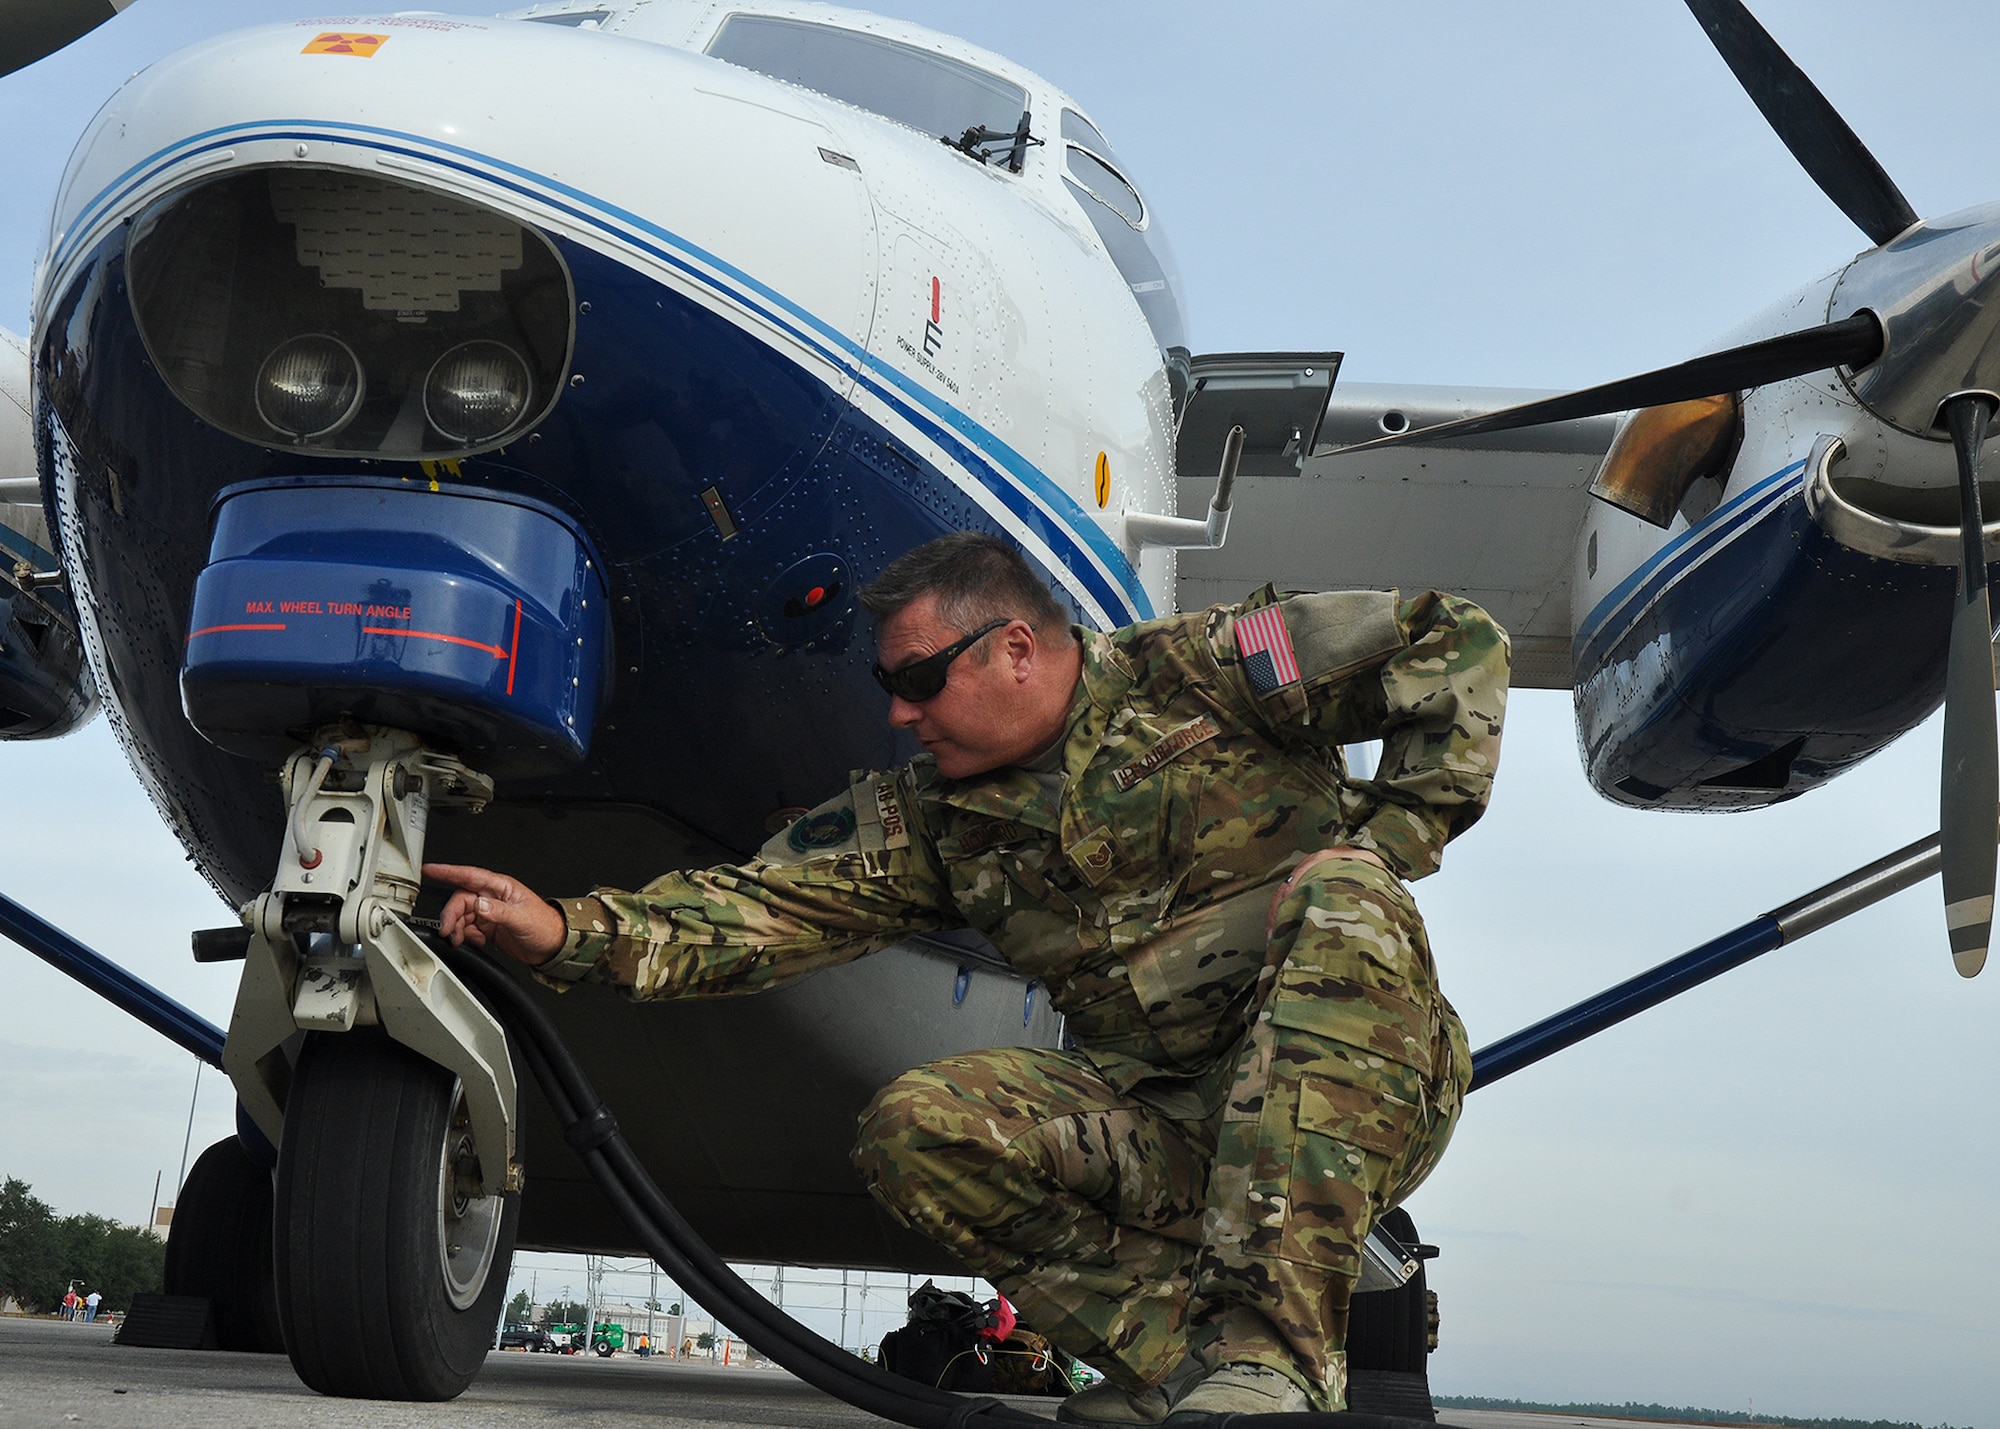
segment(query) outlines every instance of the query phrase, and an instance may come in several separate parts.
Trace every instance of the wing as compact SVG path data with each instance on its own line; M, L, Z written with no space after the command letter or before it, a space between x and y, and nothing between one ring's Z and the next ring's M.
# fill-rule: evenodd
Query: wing
M1548 394L1510 389L1341 384L1334 387L1314 451L1295 475L1245 474L1239 478L1227 544L1218 551L1181 551L1177 595L1183 610L1239 599L1266 581L1294 589L1362 588L1439 589L1466 596L1489 610L1513 637L1515 686L1568 689L1571 685L1569 592L1590 481L1617 428L1617 416L1600 417L1428 446L1406 446L1342 458L1337 449L1411 426L1421 427L1514 405ZM1181 511L1203 510L1213 490L1213 477L1182 477L1178 494Z

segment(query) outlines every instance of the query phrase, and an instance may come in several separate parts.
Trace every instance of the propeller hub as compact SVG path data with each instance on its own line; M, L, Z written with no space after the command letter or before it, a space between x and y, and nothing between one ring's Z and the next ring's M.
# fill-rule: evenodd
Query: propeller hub
M1839 370L1855 398L1882 421L1907 434L1948 442L1941 411L1946 397L1968 393L2000 394L2000 204L1990 204L1919 224L1884 245L1859 256L1842 275L1829 300L1828 321L1837 321L1864 310L1872 312L1883 327L1884 347L1880 358L1858 371Z

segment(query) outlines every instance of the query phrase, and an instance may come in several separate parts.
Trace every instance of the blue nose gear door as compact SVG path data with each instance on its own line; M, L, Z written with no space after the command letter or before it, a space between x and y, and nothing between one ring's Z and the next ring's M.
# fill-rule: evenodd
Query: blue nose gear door
M556 509L516 496L434 490L414 482L359 477L251 483L227 489L218 499L209 562L197 578L181 677L184 711L206 738L236 753L276 760L290 755L306 731L342 720L406 729L496 778L551 773L582 761L607 690L611 644L602 568L583 535Z

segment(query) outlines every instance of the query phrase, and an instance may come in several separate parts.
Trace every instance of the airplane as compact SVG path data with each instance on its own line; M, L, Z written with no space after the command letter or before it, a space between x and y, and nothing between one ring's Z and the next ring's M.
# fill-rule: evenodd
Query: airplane
M553 139L509 134L504 167L459 152L477 145L415 145L408 134L437 127L410 123L398 141L408 150L383 153L379 135L365 141L330 126L306 135L302 127L273 124L253 85L224 97L200 86L201 63L254 69L266 55L291 63L300 46L284 52L268 36L223 40L141 77L119 116L121 128L140 127L130 116L140 113L171 113L178 104L204 115L197 130L194 120L175 114L144 155L119 148L128 136L122 131L114 144L101 129L79 152L79 170L65 191L69 207L57 216L64 234L51 253L38 291L36 332L43 398L67 439L45 434L59 528L63 531L61 568L81 603L67 609L79 633L60 649L90 648L104 691L134 758L155 780L172 819L204 868L239 903L270 881L269 867L288 830L267 788L250 789L246 766L272 767L293 750L282 736L303 723L321 718L296 669L289 689L255 656L198 654L195 639L252 641L281 631L220 629L225 624L278 625L283 617L361 621L364 641L340 653L346 665L400 659L386 650L452 632L398 627L415 603L419 571L396 569L381 557L380 533L432 542L437 520L421 517L422 531L409 531L393 517L371 527L365 545L376 576L391 572L387 585L367 598L350 593L338 615L319 609L309 595L268 591L272 575L301 557L287 546L324 519L356 520L352 492L366 492L375 509L426 501L427 512L454 500L503 507L504 536L554 542L570 583L542 601L538 613L528 602L534 592L514 594L515 631L526 610L530 647L505 644L505 622L488 619L505 604L465 608L503 634L478 641L475 635L455 634L455 641L477 641L444 652L459 659L505 660L507 670L558 682L547 706L525 725L482 703L473 687L489 667L473 666L474 676L430 670L449 687L447 699L428 687L419 697L372 688L341 690L339 714L366 696L386 713L384 722L420 725L449 750L479 755L459 765L432 763L422 771L431 783L456 780L454 797L481 796L480 778L489 772L501 780L500 795L476 821L441 810L431 831L431 851L519 868L540 882L641 879L674 858L696 862L755 845L762 819L812 801L793 791L836 783L844 768L893 760L895 752L855 711L867 703L853 696L865 657L841 645L852 630L837 602L909 536L897 534L896 519L912 519L892 501L888 513L870 509L864 515L805 508L811 492L767 493L767 505L757 506L759 488L753 480L743 494L721 482L678 493L695 501L678 509L634 513L621 505L615 520L577 511L576 494L551 500L550 488L567 489L549 473L561 472L566 479L590 480L603 468L573 455L547 466L559 441L590 443L587 418L593 381L601 390L604 368L592 372L583 355L589 352L584 295L597 275L618 293L590 305L600 318L614 317L637 281L606 266L602 246L617 248L617 263L639 264L651 281L704 294L681 320L703 330L718 304L792 361L816 362L821 385L847 403L832 417L809 412L794 430L809 434L792 448L818 442L818 452L841 451L852 462L874 453L874 480L931 485L915 499L958 503L957 521L991 521L1030 548L1078 605L1079 616L1099 624L1208 599L1209 585L1233 597L1265 575L1276 574L1287 584L1326 583L1308 562L1324 557L1348 584L1371 584L1378 569L1394 574L1381 583L1442 584L1478 595L1516 629L1523 684L1569 683L1574 631L1565 628L1577 589L1607 593L1679 542L1683 552L1701 544L1694 527L1719 536L1722 522L1763 514L1738 505L1750 484L1737 480L1743 462L1769 461L1779 424L1758 416L1758 400L1782 403L1807 400L1774 384L1758 384L1742 412L1724 414L1733 464L1694 473L1694 486L1706 479L1721 488L1717 504L1706 513L1676 497L1660 535L1582 493L1621 424L1607 414L1570 422L1541 445L1478 449L1450 474L1412 492L1396 492L1380 522L1348 518L1349 542L1303 552L1283 542L1283 533L1314 530L1298 503L1301 494L1321 502L1346 501L1365 482L1414 486L1403 478L1418 459L1384 454L1342 456L1337 450L1396 428L1399 412L1409 428L1462 410L1495 405L1481 393L1343 388L1332 381L1338 357L1331 353L1293 354L1286 359L1175 364L1160 361L1161 348L1174 348L1167 298L1175 287L1170 264L1145 242L1126 254L1128 264L1151 257L1157 268L1118 270L1119 252L1087 247L1093 230L1101 243L1151 234L1137 183L1123 191L1115 152L1080 129L1039 145L1030 141L1043 135L1009 126L997 109L982 114L982 138L960 134L956 152L923 135L920 142L894 125L677 51L713 48L731 21L717 13L654 8L648 15L623 19L616 7L578 6L509 24L432 20L337 31L338 39L299 60L339 61L342 97L326 101L329 112L354 101L352 72L365 64L382 68L425 44L433 56L473 55L472 63L502 64L507 46L533 44L536 65L569 63L564 57L612 53L644 75L665 63L700 73L705 80L684 97L695 115L714 102L757 111L744 121L776 132L799 125L826 132L836 139L816 162L833 172L782 170L797 183L753 191L748 200L732 180L727 211L743 252L699 240L677 219L670 241L646 225L654 211L632 201L617 205L619 216L607 220L591 203L616 202L576 179L577 164L538 157L553 151ZM231 268L201 243L212 209L231 205L246 172L272 193L271 211L281 227L337 223L340 204L360 197L366 204L390 206L392 223L439 222L456 234L497 241L503 253L496 276L491 268L477 269L475 283L453 297L494 291L520 305L512 312L534 359L504 370L513 392L533 393L533 401L519 401L504 425L477 438L462 430L440 444L451 423L430 410L431 394L415 384L437 374L441 358L421 374L395 349L419 329L460 339L461 363L486 362L491 375L506 366L489 335L444 316L442 290L420 291L411 307L394 305L412 296L409 289L373 289L371 283L407 281L409 273L371 270L366 255L332 284L326 276L336 247L322 238L298 238L299 264L311 242L325 285L359 293L363 321L373 320L387 345L357 355L347 329L323 343L248 354L264 363L256 371L259 381L280 361L321 364L319 394L344 404L328 431L294 431L287 446L273 445L280 429L261 405L224 392L220 377L203 369L215 365L211 334L188 333L215 305L193 299L186 273L175 265L196 262L202 253L230 274L260 270ZM1727 747L1713 747L1718 726L1713 709L1681 709L1660 684L1616 691L1627 703L1594 716L1591 778L1615 798L1669 808L1677 805L1756 805L1803 791L1873 750L1934 707L1942 678L1941 638L1929 646L1906 639L1928 617L1905 619L1895 627L1898 648L1924 678L1895 681L1892 699L1827 749L1803 736L1824 736L1825 729L1802 731L1798 716L1778 730L1789 737L1773 746L1767 730L1724 729ZM767 554L747 543L741 569L779 577L756 592L765 600L746 611L735 643L704 653L700 668L741 701L745 690L761 684L767 692L760 703L731 703L725 708L690 698L666 700L679 738L703 751L708 768L688 778L675 769L672 792L647 784L644 749L629 734L624 746L628 766L614 766L619 699L654 707L656 699L634 695L630 679L653 691L682 679L702 631L668 620L665 642L650 609L622 625L615 605L609 612L610 646L627 651L643 637L645 658L618 671L584 663L535 664L604 643L605 608L620 595L615 585L592 585L592 572L642 566L695 537L722 549L769 528L769 540L783 547L786 520L806 523L847 520L878 542L876 553L780 570ZM1065 224L1097 259L1094 290L1114 296L1095 317L1086 309L1077 325L1092 335L1122 332L1124 351L1050 351L1039 366L1018 353L993 358L980 383L950 369L947 293L954 304L987 303L1004 332L1009 288L995 279L988 291L981 282L1004 269L1010 244L1032 246L1024 206L1036 223ZM828 181L858 172L871 205L877 272L859 294L833 280L856 277L866 259L841 263L820 245L804 260L774 239L796 229L744 217L743 203L779 203L780 207L824 200L833 207L812 217L864 211ZM1241 478L1239 513L1229 543L1214 557L1186 557L1178 573L1171 544L1212 538L1212 533L1171 525L1173 506L1167 494L1177 475L1182 510L1206 501L1214 485L1214 450L1200 451L1196 437L1220 438L1220 426L1246 416L1246 426L1268 418L1271 430L1255 432ZM1059 411L1066 371L1129 372L1134 380L1121 387L1117 381L1104 384L1126 396L1148 390L1143 402L1128 402L1122 430L1088 439L1093 434L1072 411L1076 429L1039 417L1034 447L1010 425L1023 412ZM1410 503L1439 488L1461 488L1452 499L1491 501L1489 517L1462 521L1480 534L1480 549L1404 551L1377 535L1383 529L1419 525ZM995 57L951 46L907 27L879 26L871 33L982 69L1039 100L1032 112L1070 107L1058 93ZM634 596L640 601L672 600L683 586L709 596L738 588L729 555L702 554L699 570L648 573ZM1883 568L1889 553L1865 548L1870 570L1917 611L1945 608L1934 560L1909 571ZM784 770L787 782L768 790L744 791L738 762L714 752L734 748L770 747L773 739L796 751L799 764ZM977 964L976 950L910 950L899 955L951 981L953 994L970 957L968 985L984 991L990 977L998 991L1006 977ZM553 288L560 272L577 295L573 329L560 339L532 329L535 284ZM55 567L29 571L20 605L62 639L63 587L32 578ZM655 1009L619 1025L608 1005L591 1011L602 1019L581 1035L608 1044L618 1038L665 1038ZM1950 474L1936 458L1941 444L1917 435L1901 445L1916 455L1889 464L1919 489ZM1644 602L1621 615L1621 637L1643 646L1646 620L1664 621L1677 637L1699 622L1676 616L1665 602ZM843 13L798 7L745 8L746 18L768 17L773 31L785 21L841 30ZM175 583L194 593L199 610L204 580L216 609L239 604L244 615L258 618L195 626ZM522 1198L523 1234L530 1243L565 1243L535 1226L536 1186L553 1184L538 1164ZM1509 491L1527 471L1546 508L1560 508L1555 521L1524 519ZM358 374L383 366L397 370L399 406L381 396L368 408ZM588 1193L578 1189L563 1213L576 1243L617 1235L616 1227L578 1222L575 1209L591 1205ZM906 301L908 326L880 354L874 336L897 293ZM267 1125L275 1098L270 1072L237 1071L249 1105L258 1110L260 1083ZM788 1230L829 1230L853 1253L853 1247L878 1230L837 1224L834 1214ZM746 1025L729 1027L724 1036L736 1047L756 1047L757 1030L782 1016L768 1003ZM1737 693L1761 674L1783 677L1786 689L1802 682L1756 662L1729 668L1722 684ZM642 56L632 50L640 22L667 24L666 15L684 27L664 46L657 38ZM1463 494L1464 473L1507 463L1513 473L1471 499ZM141 430L163 421L183 442L165 442L157 430L138 442L103 428L113 414ZM595 712L586 702L591 692L603 696L603 724L584 751L571 731ZM352 148L366 153L365 184L341 188L316 175L347 175ZM987 229L969 219L954 221L935 211L939 192L960 196ZM283 236L251 234L230 241L261 250L274 272ZM72 703L87 707L93 683L81 674L57 683ZM1121 231L1100 216L1123 200L1142 224ZM1815 473L1824 477L1824 500L1841 494L1833 478L1838 463L1823 451ZM511 249L505 228L478 213L482 207L514 215L519 247ZM590 798L577 800L561 757L580 762ZM563 171L561 187L535 187L518 169ZM764 479L796 486L822 473L795 472L781 465ZM695 166L742 159L742 154L674 155L674 161ZM1025 470L980 443L1000 433L1006 453L1031 455ZM260 316L279 312L292 292L266 289L270 302L251 306ZM809 1246L757 1246L772 1258L810 1258ZM340 1004L321 1016L335 1020L359 1001L352 987L329 998ZM172 670L182 675L178 690L141 678L149 670ZM293 790L310 787L315 761L293 766ZM1797 482L1775 493L1787 513L1796 518ZM840 231L838 223L814 222L818 244L830 244ZM1432 472L1451 460L1451 448L1434 448L1423 462ZM1206 417L1205 409L1217 401L1251 401L1249 412L1240 407ZM113 197L109 188L85 190L93 177L134 187ZM1037 164L1045 149L1064 151L1063 169ZM593 676L600 689L566 696L558 685L562 677L582 692ZM657 828L662 808L692 829ZM740 1202L742 1184L755 1182L756 1169L745 1172L726 1198ZM931 472L899 475L912 452ZM1078 265L1071 281L1092 292L1090 268ZM362 55L349 33L382 39ZM381 103L395 113L397 104L420 102L407 91ZM1037 266L1046 284L1067 255ZM452 260L476 267L481 255L460 248ZM551 848L547 824L562 822L561 848ZM628 329L598 354L639 340ZM303 881L280 891L309 898L317 895ZM92 427L89 452L76 447L78 428ZM306 85L320 82L309 66L291 65ZM1601 665L1615 671L1623 658L1612 645ZM723 403L732 421L742 422L750 408ZM1034 474L1060 473L1048 490L1035 485ZM140 157L165 166L158 173L133 169ZM571 625L561 625L563 595L572 596ZM216 498L214 546L204 506ZM1688 596L1696 578L1688 575L1671 589ZM1740 555L1744 536L1715 543ZM966 400L962 407L944 396L958 383ZM290 829L292 853L306 850L306 840ZM306 174L305 183L280 183L279 173ZM1709 574L1736 587L1741 579L1718 569ZM676 205L687 204L696 184L683 184ZM596 594L596 626L581 615ZM1769 336L1775 324L1753 325L1749 336ZM38 677L61 674L61 667L32 666ZM130 283L130 303L105 302L122 295L121 282ZM614 443L612 461L638 460ZM282 92L292 102L303 92L287 80ZM604 792L615 786L620 807L608 808ZM289 33L309 48L321 35ZM388 759L396 768L411 750L396 749ZM53 715L37 734L59 727L64 716ZM388 801L364 788L339 792ZM785 1032L772 1045L793 1045L796 1033ZM154 274L146 274L148 247L159 265ZM871 302L873 327L856 315ZM214 292L243 290L234 277ZM852 1085L835 1088L832 1102L852 1093ZM1882 692L1825 690L1864 698ZM629 484L613 493L623 500L636 494ZM239 352L226 359L246 368L249 359ZM755 508L756 520L743 519L745 500ZM578 831L595 821L612 832ZM1427 570L1449 567L1443 579L1432 579ZM848 320L828 323L827 313L844 312ZM999 196L997 214L979 206ZM976 347L966 360L977 370L980 354ZM552 453L534 453L530 448L549 442ZM328 383L324 374L355 372ZM92 145L104 146L94 169ZM797 711L811 709L815 717L800 721ZM119 465L129 457L139 462L128 470ZM887 434L861 427L864 418ZM1793 379L1795 388L1809 385L1805 376ZM754 387L766 399L773 385ZM37 550L55 555L53 541ZM539 612L546 623L539 629L532 623ZM752 351L744 360L769 361ZM251 609L268 600L276 609ZM606 94L602 103L614 105L617 96ZM316 550L304 557L327 562Z

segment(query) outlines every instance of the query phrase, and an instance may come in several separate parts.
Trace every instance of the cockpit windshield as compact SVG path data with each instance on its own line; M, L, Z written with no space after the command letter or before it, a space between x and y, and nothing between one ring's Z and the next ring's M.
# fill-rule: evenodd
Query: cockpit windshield
M1074 110L1063 109L1061 129L1065 158L1065 183L1076 198L1127 284L1162 350L1188 345L1181 299L1181 278L1174 255L1135 186L1124 176L1112 149L1095 127Z
M973 128L1012 134L1029 105L1023 87L961 61L871 34L820 24L766 16L730 15L707 48L711 56L826 95L939 138L956 141Z

